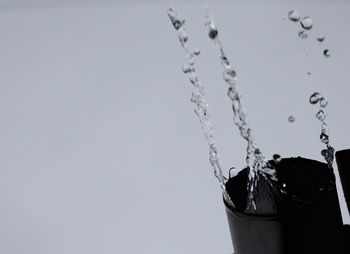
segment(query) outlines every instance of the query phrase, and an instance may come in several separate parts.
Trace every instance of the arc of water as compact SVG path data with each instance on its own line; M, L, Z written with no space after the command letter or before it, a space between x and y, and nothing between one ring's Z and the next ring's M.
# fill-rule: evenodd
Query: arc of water
M209 147L209 160L214 170L214 176L218 179L226 201L230 204L233 205L232 201L226 191L225 184L225 179L223 175L222 170L221 162L217 148L214 136L214 131L211 123L211 119L207 103L205 99L204 92L204 87L199 80L198 75L196 71L195 64L195 56L199 54L199 49L192 50L188 43L188 36L186 31L184 27L185 21L182 17L178 15L172 7L170 7L167 13L173 26L177 32L178 38L182 47L185 52L186 61L183 67L183 72L188 76L189 80L193 87L191 98L191 101L194 105L194 111L198 118L205 137L208 143Z

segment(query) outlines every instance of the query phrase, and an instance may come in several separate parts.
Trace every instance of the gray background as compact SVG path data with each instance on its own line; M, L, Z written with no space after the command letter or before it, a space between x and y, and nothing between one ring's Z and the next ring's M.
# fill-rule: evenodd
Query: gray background
M207 147L189 101L191 87L180 70L185 57L166 14L168 1L10 1L0 0L0 253L10 254L129 253L229 253L232 248L219 186L213 175L207 156ZM265 155L270 158L274 152L285 156L301 156L321 160L320 123L314 118L318 108L308 104L308 96L316 90L328 97L327 118L331 131L331 142L337 150L350 147L349 118L349 43L350 5L345 1L263 2L222 1L209 3L220 30L222 41L231 60L238 73L239 88L243 96L243 102L257 141ZM200 78L205 85L220 153L226 174L230 166L241 168L244 164L245 146L232 122L232 115L215 48L207 38L204 26L204 8L200 1L189 3L175 1L176 9L186 18L190 44L203 50L197 62ZM298 39L299 25L284 19L290 9L296 9L303 15L310 15L314 20L314 26L307 40ZM326 39L322 45L314 39L318 33L325 33ZM330 48L332 56L328 59L322 56L323 48ZM295 123L288 123L288 115L295 115Z

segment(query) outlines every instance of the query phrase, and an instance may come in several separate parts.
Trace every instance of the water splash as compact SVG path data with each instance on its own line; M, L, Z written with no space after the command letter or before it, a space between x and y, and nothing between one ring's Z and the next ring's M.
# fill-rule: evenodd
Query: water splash
M276 175L276 170L265 159L265 158L256 144L252 134L252 131L248 124L246 115L243 109L240 95L237 88L237 73L232 67L225 53L219 37L219 32L214 20L207 11L205 24L208 30L208 35L211 40L213 40L219 53L220 62L223 69L223 79L228 85L227 94L232 103L233 117L234 123L238 128L243 139L247 141L246 158L246 163L249 170L247 189L248 189L247 206L245 212L250 213L259 213L257 201L259 193L257 186L268 186L275 196L279 195L279 190L276 189L275 184L277 180ZM271 198L271 205L274 205L275 200Z
M328 100L319 93L315 91L309 98L309 102L314 105L318 103L319 105L319 109L317 113L316 114L316 119L318 119L321 123L321 130L320 139L322 143L326 145L326 149L321 150L321 155L323 156L327 163L329 168L332 168L333 163L334 159L334 152L335 152L334 148L330 145L329 134L329 129L326 120L327 115L324 110L327 106L328 104Z
M328 104L328 100L326 98L322 97L319 101L320 107L325 108Z
M236 81L237 75L236 71L232 68L229 61L224 52L219 36L218 30L212 18L208 14L206 18L206 25L208 29L208 35L210 39L214 40L218 48L219 52L220 61L223 68L223 78L228 85L227 95L230 99L232 103L232 108L234 115L234 123L238 128L240 132L242 137L247 141L247 153L246 162L248 167L251 168L254 162L255 157L253 152L258 149L254 141L251 128L248 125L245 113L242 107L241 97L237 89Z
M190 101L194 104L194 111L198 118L205 137L208 143L209 147L209 160L214 170L214 176L218 179L226 201L230 204L233 205L231 200L225 189L225 177L223 176L221 162L218 151L216 146L216 142L214 136L214 131L211 123L211 119L208 108L208 105L205 99L204 92L204 87L200 82L196 71L195 64L195 57L200 54L200 50L196 47L193 51L188 44L188 36L186 31L184 27L185 21L182 17L178 15L176 11L170 6L167 13L173 26L177 32L178 38L184 51L185 51L186 61L182 68L183 72L187 75L189 80L193 87Z

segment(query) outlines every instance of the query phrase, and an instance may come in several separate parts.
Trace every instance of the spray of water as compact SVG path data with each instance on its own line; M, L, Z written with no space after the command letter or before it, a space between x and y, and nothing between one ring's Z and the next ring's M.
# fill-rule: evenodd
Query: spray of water
M228 84L228 89L227 94L230 99L232 103L232 108L234 115L233 119L235 124L238 128L242 137L247 141L247 155L246 160L248 168L252 168L253 163L256 158L255 153L259 155L260 151L256 145L253 137L251 128L249 127L247 122L247 118L242 106L241 97L237 89L237 76L236 71L232 68L228 59L225 53L221 42L218 34L218 30L211 16L207 13L206 20L206 25L208 29L208 34L209 38L213 40L219 52L220 62L222 66L223 70L223 77L224 81Z
M226 191L225 186L226 181L223 175L221 163L216 144L214 136L214 131L211 123L211 119L208 108L208 105L205 99L204 88L199 80L198 75L196 71L195 64L195 57L200 54L200 50L191 48L188 43L188 37L185 27L184 29L185 19L180 16L171 6L167 13L173 26L177 32L178 38L185 53L186 61L183 67L183 72L187 75L189 80L193 87L191 98L190 100L194 105L194 111L198 118L205 137L208 143L209 147L209 160L214 170L214 176L218 179L226 201L231 205L233 204L229 196Z
M247 141L246 158L246 163L249 170L249 176L247 188L248 188L248 195L246 212L251 213L257 213L258 208L257 207L258 186L259 182L265 182L274 193L274 195L279 195L279 190L276 189L275 182L277 181L276 174L276 170L265 159L265 158L256 144L252 134L252 131L248 124L246 115L243 109L240 95L237 88L237 76L236 72L232 67L224 51L223 46L220 40L218 29L212 17L207 9L206 21L205 24L208 30L208 35L211 40L213 40L219 53L220 62L223 69L223 79L228 85L228 89L227 94L232 103L233 117L234 123L238 128L243 139Z
M317 113L316 112L316 117L321 123L321 130L320 139L322 143L326 145L326 149L321 150L321 155L323 156L327 163L329 168L332 168L333 163L334 159L334 152L335 152L334 148L330 145L329 136L329 130L328 126L326 122L326 115L325 111L324 111L328 104L328 103L327 99L317 92L314 92L309 98L309 102L314 105L319 104L319 109Z

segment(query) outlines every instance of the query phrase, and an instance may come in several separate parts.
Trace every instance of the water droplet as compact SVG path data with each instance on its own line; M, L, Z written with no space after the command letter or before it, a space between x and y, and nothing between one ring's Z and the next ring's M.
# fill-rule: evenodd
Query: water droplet
M326 115L323 110L319 110L316 115L316 118L321 121L324 121L326 117Z
M334 159L334 157L335 149L332 147L327 143L327 148L325 153L324 151L324 157L326 161L330 168L331 167L332 167ZM322 155L322 152L321 153Z
M329 130L328 125L324 122L323 121L321 128L321 132L324 134L329 135Z
M321 151L321 155L324 157L325 157L329 154L328 153L327 149L324 149Z
M329 130L328 125L324 122L323 121L321 129L321 133L320 138L322 143L327 144L329 144Z
M273 161L277 164L279 164L281 162L282 158L279 154L274 154L273 157Z
M298 36L302 39L304 39L308 38L308 34L303 30L302 30L298 32Z
M301 25L303 29L308 30L312 28L312 19L309 17L304 17L300 22Z
M328 104L328 100L326 98L322 97L319 102L320 106L323 108L325 108Z
M181 45L185 45L186 41L187 43L188 37L188 36L185 30L184 29L180 29L178 35L178 37L181 43Z
M288 121L291 123L295 122L295 117L291 115L291 116L288 117Z
M197 56L200 55L201 52L199 48L195 48L193 51L193 54Z
M230 67L229 67L225 69L224 74L224 78L226 81L230 81L235 79L237 75L235 70Z
M317 37L317 41L322 42L325 40L325 36L323 34L319 34Z
M329 49L325 49L323 52L323 54L325 57L329 57L330 55L330 50Z
M189 78L190 82L194 85L198 82L198 74L193 72Z
M222 56L221 57L222 62L225 66L229 66L230 64L226 56L224 55Z
M171 8L169 8L168 11L168 15L171 21L171 22L176 30L178 30L184 25L185 21L185 19L180 16Z
M288 14L288 18L292 21L296 22L300 20L300 16L298 12L295 10L291 10Z
M186 64L183 64L182 69L183 73L187 73L190 72L191 68L190 65Z
M323 133L321 133L320 138L322 143L327 144L329 143L329 136Z
M235 89L235 88L231 86L232 87L229 87L227 94L229 98L233 101L237 99L235 98L238 98L238 94Z
M317 104L315 103L319 102L322 97L318 92L314 92L309 98L309 102L312 104Z
M254 150L254 154L257 155L261 155L261 152L259 148L257 148Z
M262 161L263 159L263 155L260 150L261 149L257 148L254 150L254 156L255 154L256 161ZM248 138L250 135L250 128L248 131L248 136L249 134Z
M238 95L235 95L235 99L236 100L232 101L232 109L234 113L234 117L235 117L234 119L238 121L240 123L242 120L240 115L239 114L241 107L240 100ZM239 128L243 130L245 129L243 128ZM245 127L247 127L246 125Z
M210 22L208 26L209 30L208 34L209 38L214 39L217 37L218 33L218 31L214 23L212 22Z

